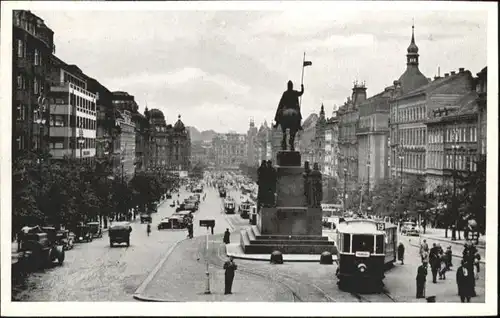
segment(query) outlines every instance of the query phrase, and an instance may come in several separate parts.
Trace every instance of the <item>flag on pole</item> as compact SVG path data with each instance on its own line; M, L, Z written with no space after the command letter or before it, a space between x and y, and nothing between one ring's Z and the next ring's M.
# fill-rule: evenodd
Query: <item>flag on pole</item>
M309 66L313 64L312 63L311 61L304 61L303 63L303 67Z

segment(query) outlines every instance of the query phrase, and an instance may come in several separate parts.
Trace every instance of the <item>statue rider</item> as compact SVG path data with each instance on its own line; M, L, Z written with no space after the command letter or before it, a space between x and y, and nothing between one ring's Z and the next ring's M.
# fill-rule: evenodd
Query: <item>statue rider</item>
M284 92L281 98L276 112L275 119L276 125L275 123L274 128L276 128L280 122L282 111L285 109L295 109L299 113L300 123L301 123L302 118L300 110L299 102L298 97L302 96L304 92L304 86L305 85L301 84L301 92L293 90L293 83L290 79L287 84L288 89ZM302 130L302 125L299 125L299 130Z

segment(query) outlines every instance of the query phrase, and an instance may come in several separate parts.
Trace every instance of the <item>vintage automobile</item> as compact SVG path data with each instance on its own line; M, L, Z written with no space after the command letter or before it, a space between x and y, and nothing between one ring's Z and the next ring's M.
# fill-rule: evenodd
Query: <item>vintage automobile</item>
M219 189L219 195L221 198L225 198L226 196L226 189L225 189L221 187Z
M90 227L87 225L78 225L75 229L75 242L84 242L82 241L88 242L92 242L93 238Z
M141 225L143 223L150 223L152 222L152 218L151 214L143 213L140 216L140 221Z
M74 233L69 231L70 230L61 230L59 231L61 238L61 242L63 246L64 250L69 250L73 248L74 246L75 235Z
M172 196L171 192L167 192L166 195L166 197L167 199L171 199L172 197Z
M59 265L63 264L65 257L64 249L57 231L54 227L46 227L42 228L38 226L33 227L28 227L23 229L23 233L20 237L21 245L20 251L22 256L21 262L27 266L35 270L51 266L56 259Z
M175 215L162 219L158 225L158 230L167 229L182 229L186 228L186 225L184 221L184 217L181 215L173 214Z
M89 226L91 234L92 234L92 238L102 238L103 235L102 230L102 229L99 222L88 222L87 225Z
M401 227L401 233L402 235L411 236L419 236L420 234L420 232L415 222L404 222L402 226Z
M109 228L109 232L110 246L113 247L115 243L126 243L127 247L130 246L130 234L132 230L132 227L131 227L129 222L114 222Z
M194 201L186 201L184 204L183 210L188 210L192 212L196 212L198 209L198 204Z

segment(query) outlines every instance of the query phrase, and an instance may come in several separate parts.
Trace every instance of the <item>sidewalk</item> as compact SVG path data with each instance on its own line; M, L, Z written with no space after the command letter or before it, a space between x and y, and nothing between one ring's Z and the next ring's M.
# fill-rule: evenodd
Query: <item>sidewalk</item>
M426 228L426 234L421 234L420 237L409 237L409 242L412 246L416 247L420 247L420 242L425 239L430 247L431 247L433 243L440 244L444 250L447 246L451 246L452 250L452 255L457 258L461 259L463 255L462 254L466 241L462 239L453 241L451 239L451 231L448 231L448 238L445 238L445 230L432 228L432 229ZM476 247L481 258L481 263L485 264L486 256L486 246L485 237L481 236L479 239L479 243ZM461 238L463 238L463 233L461 233Z
M148 284L138 299L176 302L199 301L221 301L240 302L247 301L260 302L291 301L290 296L287 292L276 286L264 278L247 274L237 270L233 283L232 294L224 296L224 279L223 260L219 259L217 253L222 241L222 235L209 236L209 241L211 252L210 261L218 265L209 267L210 279L210 294L204 294L206 286L206 265L204 256L205 244L205 238L201 237L183 241L177 246L149 284Z

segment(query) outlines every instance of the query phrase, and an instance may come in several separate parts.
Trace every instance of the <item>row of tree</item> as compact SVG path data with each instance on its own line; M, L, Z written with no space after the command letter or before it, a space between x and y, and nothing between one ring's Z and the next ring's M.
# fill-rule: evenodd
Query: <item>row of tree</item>
M419 218L427 223L444 228L450 228L454 226L460 229L465 227L470 219L476 220L480 232L484 233L486 218L486 158L481 158L477 163L477 171L453 172L455 180L455 196L453 196L453 187L452 183L439 186L430 193L426 192L426 181L424 176L411 177L402 183L399 178L387 179L378 183L368 192L368 184L360 184L353 190L347 192L346 209L355 211L371 208L373 214L381 216L392 216L398 219L411 218L415 220ZM344 192L343 186L336 178L324 176L323 203L341 204ZM257 180L257 167L251 167L243 164L239 166L243 172L255 181Z
M168 191L178 187L178 177L161 170L150 172L139 172L129 181L113 176L108 166L90 165L71 159L59 161L51 160L48 154L28 152L17 158L13 163L12 178L12 228L14 233L24 226L45 225L64 226L70 228L81 222L102 221L106 222L107 218L118 218L122 216L126 216L131 209L136 207L146 212L148 204L159 200Z

